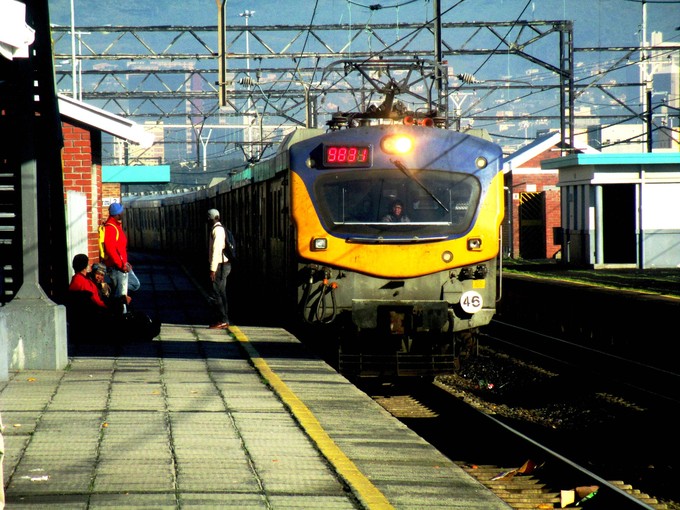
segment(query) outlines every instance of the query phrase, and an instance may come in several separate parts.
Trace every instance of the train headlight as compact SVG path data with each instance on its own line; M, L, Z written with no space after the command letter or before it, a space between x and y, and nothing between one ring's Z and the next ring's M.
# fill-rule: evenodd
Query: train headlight
M482 248L482 239L477 237L473 237L475 238L468 238L467 241L467 247L469 251L480 251Z
M317 238L313 238L311 244L311 250L314 251L323 251L327 249L327 238L319 237Z
M384 152L390 154L406 154L412 152L414 145L413 139L409 136L396 134L398 135L389 135L384 137L381 141L381 147Z
M488 160L484 157L480 156L476 158L475 163L477 169L484 169L488 164Z
M442 260L446 263L450 263L453 259L454 257L452 252L447 250L442 253Z

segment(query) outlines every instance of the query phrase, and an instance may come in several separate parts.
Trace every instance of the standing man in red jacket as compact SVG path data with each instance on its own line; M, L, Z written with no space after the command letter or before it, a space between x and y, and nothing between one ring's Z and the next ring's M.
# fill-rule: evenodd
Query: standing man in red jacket
M109 217L104 224L105 229L104 246L105 257L103 262L107 268L108 275L110 279L114 298L122 298L132 292L137 291L140 287L140 283L133 271L131 265L128 260L127 247L127 238L122 225L122 218L124 210L122 204L113 202L109 207Z

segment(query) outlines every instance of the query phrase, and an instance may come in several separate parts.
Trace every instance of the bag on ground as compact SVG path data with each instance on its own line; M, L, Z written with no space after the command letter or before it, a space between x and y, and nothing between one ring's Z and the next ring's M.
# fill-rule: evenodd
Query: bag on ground
M160 321L152 319L145 313L140 311L132 311L125 313L122 317L123 328L126 336L133 339L143 341L150 341L154 338L159 335L161 327Z

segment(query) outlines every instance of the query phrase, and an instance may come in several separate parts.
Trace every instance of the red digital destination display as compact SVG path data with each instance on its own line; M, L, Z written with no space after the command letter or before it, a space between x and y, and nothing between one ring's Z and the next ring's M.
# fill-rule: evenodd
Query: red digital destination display
M372 147L369 145L323 145L323 165L327 167L370 167L372 164Z

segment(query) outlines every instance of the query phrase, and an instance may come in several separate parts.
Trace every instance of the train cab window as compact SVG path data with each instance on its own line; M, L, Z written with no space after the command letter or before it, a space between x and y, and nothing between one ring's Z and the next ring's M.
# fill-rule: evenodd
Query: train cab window
M481 186L477 178L469 174L454 172L430 170L421 172L413 179L396 169L373 170L369 171L343 172L325 174L316 181L314 189L315 198L321 219L330 231L337 234L396 236L413 235L446 236L464 232L469 228L480 199ZM402 202L410 222L388 223L381 220L389 211L390 204L397 199Z

